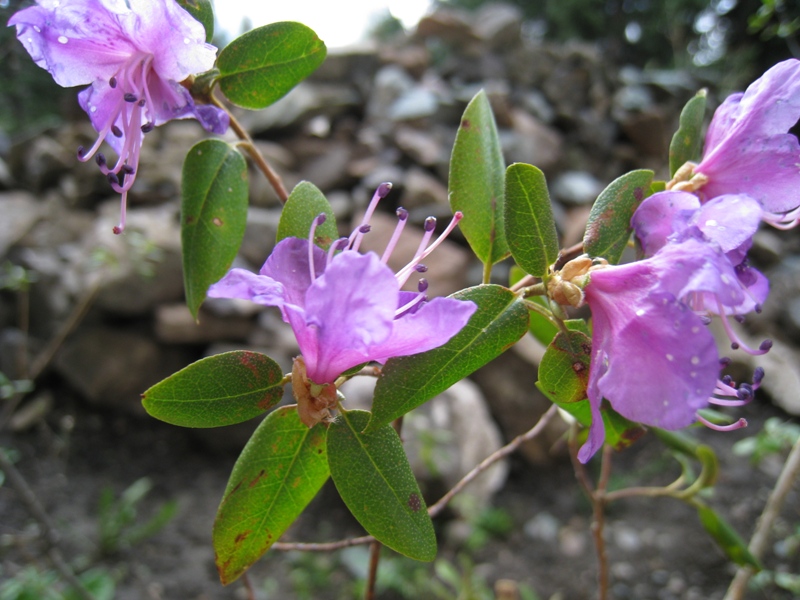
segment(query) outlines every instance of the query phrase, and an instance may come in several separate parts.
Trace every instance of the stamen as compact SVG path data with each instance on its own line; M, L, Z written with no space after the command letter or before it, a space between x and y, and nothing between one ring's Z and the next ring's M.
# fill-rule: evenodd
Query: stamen
M765 375L765 370L761 367L757 367L754 371L752 380L753 384L753 388L756 389L761 383Z
M728 367L731 363L731 358L729 357L721 357L719 360L720 368L723 369Z
M741 418L736 422L732 424L724 426L715 424L711 422L699 415L697 415L697 420L707 427L713 430L725 432L726 431L732 431L746 427L747 423L746 419Z
M132 166L128 164L124 164L121 168L122 172L123 172L128 175L132 175L135 174L135 170Z
M127 196L127 190L124 190L121 195L120 220L119 225L113 228L113 233L117 235L121 234L124 230L126 223Z
M426 265L422 264L418 264L414 269L415 271L419 273L423 273L427 272L428 268Z
M141 126L141 132L145 134L150 132L154 129L155 125L152 121L146 123Z
M762 219L774 227L781 230L786 230L791 229L800 224L800 207L799 207L782 214L774 213L765 213L762 215Z
M112 76L109 80L109 86L113 89L117 87L117 80L115 76Z
M146 104L146 100L143 98L138 101L138 105L141 107L144 107Z
M362 235L370 230L360 231L364 226L368 224L379 202L388 195L392 188L391 182L384 182L379 185L374 194L367 208L360 227L350 235L351 243L350 248L357 251L360 246Z
M95 160L98 166L102 168L106 166L107 164L106 159L103 153L97 153Z
M315 247L314 242L314 235L317 227L325 222L327 218L326 213L320 213L312 222L309 234L308 243L308 258L310 277L312 283L316 278L314 262L314 255L313 251Z
M772 344L771 340L766 340L761 343L759 349L755 350L746 345L736 334L732 329L724 310L722 303L717 299L718 313L725 331L732 343L731 344L732 349L741 349L747 353L753 355L759 355L764 354L771 348Z
M107 178L109 182L112 186L115 185L119 186L120 184L119 178L117 174L113 172L109 172L107 175Z
M125 101L130 103L134 103L138 101L138 97L135 94L131 93L125 93L123 97Z
M381 258L381 263L386 264L395 248L398 241L407 222L408 216L408 211L401 207L397 209L396 214L398 218L398 222L390 240Z
M399 308L395 312L395 319L410 311L412 309L419 304L425 301L428 297L423 293L415 295L414 299Z
M419 264L438 247L454 229L463 217L463 213L457 210L444 232L421 254L413 258L411 262L398 272L396 275L400 288L404 285L418 264Z
M349 241L347 237L342 237L332 243L329 248L327 255L326 262L326 268L330 263L334 256L336 251L345 249L347 246Z
M111 127L111 131L114 136L120 138L123 136L122 132L116 124Z
M422 293L426 292L429 286L427 279L421 278L418 283L418 291Z

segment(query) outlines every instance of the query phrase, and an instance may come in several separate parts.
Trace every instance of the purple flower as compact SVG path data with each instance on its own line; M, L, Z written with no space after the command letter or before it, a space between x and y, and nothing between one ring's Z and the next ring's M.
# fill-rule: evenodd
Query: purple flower
M287 238L278 243L258 274L241 269L233 269L220 281L209 288L208 297L242 298L280 309L284 320L290 324L295 334L305 363L308 379L319 385L332 383L346 370L369 361L383 362L392 357L419 353L441 346L462 329L477 308L474 303L448 298L426 299L426 281L421 279L418 293L399 290L413 272L425 270L421 263L455 226L461 215L457 213L447 230L429 247L436 219L427 219L423 241L410 264L394 274L386 263L409 214L402 209L397 210L400 222L382 258L373 253L361 254L357 251L362 237L369 229L368 221L377 202L388 193L390 186L382 183L362 224L350 237L334 242L327 253L311 243L316 225L322 222L323 214L315 220L309 239Z
M710 294L722 307L735 307L742 304L745 295L730 262L720 248L704 241L689 238L681 242L666 244L653 256L638 262L617 266L606 265L593 267L585 277L583 289L585 300L592 312L592 352L587 393L592 411L592 422L588 440L579 452L579 459L585 463L602 446L605 434L600 408L604 397L614 410L629 419L643 424L670 429L683 428L698 419L709 425L696 412L710 403L731 405L742 404L751 397L764 373L758 372L753 383L736 386L728 380L719 380L720 360L712 334L706 327L708 320L693 310L690 302L696 294ZM744 426L742 420L731 427Z
M748 265L747 254L762 217L763 211L759 202L746 195L722 195L702 204L697 196L687 192L675 191L665 191L653 195L645 199L634 214L631 223L647 257L653 256L669 243L677 243L692 238L714 245L724 253L735 273L743 293L743 302L737 306L726 305L725 310L726 314L742 315L752 311L760 312L760 308L769 292L769 281L757 270ZM719 314L717 300L706 294L694 294L690 303L694 310Z
M700 163L693 166L690 190L700 189L704 198L710 199L725 194L746 194L759 201L764 209L764 220L778 227L789 228L797 224L800 217L800 144L795 136L787 132L800 120L800 60L790 59L775 65L749 86L745 92L733 94L717 109L707 132L703 157Z
M144 134L172 119L197 118L208 131L223 133L227 130L229 117L224 111L208 105L195 105L189 91L179 83L191 75L209 70L214 65L216 48L206 43L204 27L173 0L36 0L38 4L14 13L8 24L16 26L17 36L36 63L50 72L58 84L64 87L92 84L79 94L79 102L100 135L90 150L79 149L78 158L84 162L95 155L98 164L115 191L122 194L120 223L114 233L121 233L125 224L126 196L134 181ZM120 157L110 166L103 155L97 152L104 139Z

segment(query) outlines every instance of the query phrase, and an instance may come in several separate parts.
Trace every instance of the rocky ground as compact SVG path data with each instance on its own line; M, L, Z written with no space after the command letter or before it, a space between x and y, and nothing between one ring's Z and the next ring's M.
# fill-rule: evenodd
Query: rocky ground
M210 541L212 519L231 467L253 425L206 431L184 431L152 421L142 411L138 395L157 381L204 355L234 348L251 348L270 354L288 371L295 340L276 314L231 302L207 302L197 326L183 304L177 215L181 165L186 152L204 133L194 122L174 122L149 134L132 198L127 234L114 237L118 206L97 166L75 161L75 148L94 139L90 124L80 116L0 147L0 371L13 380L35 376L34 389L17 405L6 401L0 414L0 447L13 449L18 467L58 526L69 558L90 558L118 576L118 598L243 598L241 584L222 589L216 578ZM611 64L600 47L584 44L551 45L535 38L511 8L496 7L476 17L441 11L425 19L413 36L381 46L334 53L314 76L269 110L239 115L289 187L308 179L326 192L341 224L351 221L382 180L396 184L366 241L383 239L396 205L406 206L416 227L430 214L446 218L449 153L464 106L479 88L486 88L495 111L506 160L536 164L546 173L564 246L578 241L592 200L608 181L633 168L652 168L665 177L667 146L682 104L707 82L678 72L647 72ZM491 584L502 577L525 583L545 598L591 598L595 569L587 511L559 441L564 425L557 425L472 490L477 507L498 506L505 526L479 523L467 507L439 522L442 556L458 565L457 553L466 553L478 578ZM774 350L759 360L768 373L756 403L743 411L752 427L730 434L699 432L721 454L721 479L712 502L746 538L780 469L777 457L756 467L730 453L734 441L757 433L768 416L800 416L800 240L796 232L760 231L752 255L773 283L764 313L746 324L750 335L775 339ZM529 340L475 374L465 386L428 406L408 424L419 433L409 452L432 498L500 444L532 426L548 405L532 386L541 349ZM608 534L615 598L721 598L732 569L700 528L692 509L672 500L628 500L611 507ZM354 595L351 581L366 560L357 550L329 556L270 555L253 568L251 579L263 598L348 598ZM155 485L140 507L145 516L166 500L177 500L179 513L160 533L108 557L95 557L98 497L105 486L119 493L143 476ZM15 577L26 564L48 569L36 527L7 481L0 488L0 579ZM248 227L238 264L256 270L272 248L280 209L271 188L253 171ZM293 539L321 541L359 532L331 488L326 487L290 534ZM481 268L456 236L429 261L432 294L447 294L479 281ZM674 474L658 443L648 437L617 458L620 483L632 484ZM800 522L797 494L790 497L776 540L787 538ZM798 559L778 548L765 559L768 569L799 572ZM399 579L413 582L421 567L389 560ZM773 586L751 598L790 598ZM367 396L363 385L347 393L354 400ZM503 283L508 266L501 265L495 276ZM752 371L756 363L743 361L738 367ZM443 434L432 441L431 426Z

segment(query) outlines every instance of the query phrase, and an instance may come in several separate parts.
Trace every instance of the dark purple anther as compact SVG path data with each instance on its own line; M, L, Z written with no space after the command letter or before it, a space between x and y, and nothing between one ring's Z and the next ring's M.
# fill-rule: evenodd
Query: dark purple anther
M144 107L146 104L146 100L143 98L139 100L137 104L138 104L139 107Z
M118 176L115 172L111 172L107 174L107 178L110 184L115 185L120 185L120 181Z
M363 234L364 234L368 233L371 229L371 225L366 224L359 226L358 231Z
M384 198L388 195L392 188L392 183L388 182L382 182L379 186L376 193L380 198Z
M724 375L721 380L723 384L730 386L733 382L732 377L729 375Z
M758 367L754 370L752 382L755 386L759 385L763 379L765 375L765 371L762 367Z
M720 368L722 369L726 368L730 365L731 361L730 357L721 357L719 360Z
M760 304L756 304L754 308L754 310L757 314L761 314L763 309L761 305Z
M743 315L734 315L734 318L738 323L743 324L745 321L745 316Z
M435 229L436 225L436 218L432 216L430 216L425 219L424 226L424 230L427 232L431 232Z
M428 288L428 283L426 279L423 278L419 280L418 285L418 291L422 293L426 292Z
M427 272L428 268L425 264L419 264L415 267L415 271L419 273L423 273Z
M760 344L759 349L764 352L768 351L772 348L773 344L772 340L768 339L766 339Z
M79 159L82 159L86 150L85 149L83 146L79 146L77 150L77 155Z
M736 342L733 342L731 345L731 349L736 350L737 350L740 348L740 344Z
M400 221L404 221L408 219L409 214L407 210L402 207L399 207L396 212L397 217Z
M750 400L753 396L753 391L751 385L746 383L742 383L739 387L737 391L737 395L740 400Z
M116 77L112 76L109 81L109 85L112 89L117 87L117 81Z
M328 216L324 213L320 213L315 219L316 225L318 226L324 224Z
M128 175L131 175L135 173L135 172L134 168L130 165L126 164L121 167L122 172L123 172Z
M152 122L147 122L141 126L141 130L144 134L148 133L154 129L154 123Z
M710 324L712 320L711 317L705 315L701 315L699 318L704 325L708 325Z
M124 99L125 101L130 103L134 103L138 101L138 97L134 94L129 92L124 94Z
M112 133L115 137L121 138L123 134L122 133L118 126L114 125L110 128Z
M103 153L97 153L95 160L98 166L102 167L106 166L107 162L105 157Z

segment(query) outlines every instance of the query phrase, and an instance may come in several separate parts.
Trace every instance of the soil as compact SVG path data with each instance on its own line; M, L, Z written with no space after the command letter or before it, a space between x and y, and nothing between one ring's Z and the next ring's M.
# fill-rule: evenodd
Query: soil
M59 529L62 550L74 565L100 564L117 578L117 599L219 600L248 598L243 581L221 587L214 565L210 528L236 455L208 451L191 432L157 422L96 412L64 392L57 407L35 431L14 435L0 434L0 447L17 450L17 466ZM507 485L496 496L494 505L512 520L509 531L469 550L465 545L465 524L448 517L437 519L441 556L458 566L458 555L469 555L475 574L492 586L500 578L525 583L544 600L588 599L596 597L596 560L590 530L590 508L579 489L569 462L562 456L547 467L534 468L515 456ZM611 593L616 600L710 600L722 598L735 570L699 524L694 508L674 499L623 499L608 508L605 536L611 568ZM712 497L706 499L747 539L782 466L778 456L754 466L731 452L732 443L760 430L766 418L780 414L775 408L758 401L742 411L751 424L749 429L723 434L698 428L695 435L718 452L721 473ZM258 598L356 598L353 573L363 567L365 552L352 550L326 555L271 552L250 570L249 578ZM142 520L153 514L167 500L177 500L179 512L161 531L134 546L107 556L97 556L98 499L106 486L118 495L140 477L150 478L154 488L138 507ZM11 577L29 563L50 570L34 521L8 482L0 486L0 580ZM341 503L330 481L284 538L299 541L327 541L363 533ZM670 482L679 472L656 439L650 434L614 458L612 485L624 486ZM800 524L800 499L795 489L787 499L780 524L786 533ZM430 566L388 558L383 564L393 572L402 564L401 577L434 576ZM800 571L798 556L782 557L770 550L763 563L770 570ZM773 586L749 593L748 598L788 600L792 595ZM401 598L397 584L379 594L379 598Z

